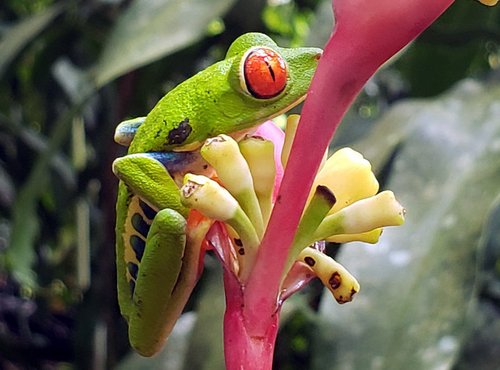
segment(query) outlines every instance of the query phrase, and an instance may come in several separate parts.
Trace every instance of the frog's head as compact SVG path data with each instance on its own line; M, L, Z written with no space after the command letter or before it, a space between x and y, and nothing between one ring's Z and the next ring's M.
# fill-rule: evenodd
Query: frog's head
M257 33L247 33L236 39L229 48L225 59L212 65L179 85L165 96L149 114L144 124L138 130L138 135L135 134L130 151L148 151L193 150L201 146L206 139L221 134L243 133L263 122L287 111L299 103L304 99L319 61L322 51L316 48L282 48L266 35ZM129 134L125 142L132 141Z
M304 99L323 50L316 48L281 48L270 38L266 35L258 33L247 33L236 39L229 48L225 60L232 60L231 69L228 76L230 86L238 93L239 116L242 121L238 123L241 128L252 125L256 122L271 118L289 110Z

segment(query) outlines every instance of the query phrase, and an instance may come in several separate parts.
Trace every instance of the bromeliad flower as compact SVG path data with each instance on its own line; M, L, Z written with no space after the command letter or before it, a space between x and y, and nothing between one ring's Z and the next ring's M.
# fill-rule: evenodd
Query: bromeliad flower
M405 212L389 191L378 192L378 184L367 161L358 153L346 148L335 153L321 166L325 151L344 114L363 85L383 63L417 36L452 4L455 0L334 0L335 29L325 48L307 95L300 124L292 144L293 124L289 127L282 162L279 158L281 140L269 140L269 135L281 137L276 128L268 123L254 136L237 143L228 136L220 136L208 141L200 153L216 171L216 176L186 175L181 192L184 205L190 209L186 233L186 251L182 257L182 264L189 263L191 282L183 275L177 280L192 287L201 270L200 263L205 249L213 249L223 264L226 295L226 311L224 321L225 356L227 369L271 369L281 303L313 277L318 277L340 303L350 301L360 286L347 270L324 253L325 241L344 242L354 240L374 242L379 238L382 227L402 224ZM177 317L182 309L180 303L166 314ZM481 0L483 4L494 5L498 0ZM187 297L175 297L175 302L185 302ZM161 187L163 177L152 183ZM199 250L200 243L207 247Z
M186 174L181 192L181 199L184 205L217 222L207 234L207 239L224 266L226 295L228 302L226 313L226 342L241 339L241 331L228 330L234 326L233 318L241 315L243 305L233 305L229 302L243 292L258 259L268 257L258 252L273 205L280 201L275 196L280 180L281 166L286 166L290 142L293 138L299 117L293 114L288 120L288 127L283 152L283 135L276 134L277 127L270 121L259 128L259 135L248 136L239 143L224 134L208 140L201 149L201 155L215 170L216 174L210 178L202 175ZM289 252L285 270L281 277L281 285L276 297L277 306L275 314L277 318L284 300L303 287L314 277L319 278L339 303L348 303L359 290L359 285L355 278L341 265L324 253L325 241L343 242L357 240L377 242L382 227L401 225L404 221L404 210L390 191L378 192L379 186L368 161L352 149L344 148L339 150L326 160L314 181L311 192ZM263 342L273 343L275 333L271 332L269 338L261 338ZM234 348L228 347L226 351L227 357ZM247 321L245 327L250 327Z
M261 207L265 235L260 239L258 223L253 226L259 242L257 248L245 246L233 227L223 227L218 221L213 225L207 237L226 267L224 275L226 293L226 311L224 322L225 359L227 369L271 369L281 301L304 285L310 277L317 276L330 288L335 289L339 284L345 291L336 288L340 302L350 297L357 287L344 270L322 252L322 238L340 241L356 239L375 242L384 223L364 222L367 214L371 215L368 219L377 221L386 216L396 224L402 221L402 209L396 205L390 193L371 194L358 199L352 198L350 204L342 204L341 187L329 189L328 184L314 187L312 183L323 175L316 175L327 147L344 114L364 84L382 64L421 33L452 4L455 0L409 0L404 2L391 0L334 0L333 5L335 16L335 27L325 48L311 85L303 108L301 121L286 164L286 173L280 172L280 161L275 159L277 178L283 177L278 190L273 192L274 205L268 221L269 208ZM345 150L337 154L340 164L346 163L346 157L367 167L358 154ZM387 214L377 214L377 200L387 205ZM332 158L329 163L335 171L341 171ZM480 0L483 4L494 5L497 0ZM318 235L320 242L305 236Z

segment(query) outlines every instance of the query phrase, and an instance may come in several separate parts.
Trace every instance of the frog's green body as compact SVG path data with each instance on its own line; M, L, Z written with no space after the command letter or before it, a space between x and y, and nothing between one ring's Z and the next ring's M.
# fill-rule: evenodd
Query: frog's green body
M283 49L263 34L244 34L232 44L224 60L209 67L176 87L160 100L147 117L126 121L118 126L115 136L117 142L129 146L128 155L114 161L113 170L120 179L117 207L116 237L118 292L121 312L129 323L129 335L132 346L142 355L152 355L159 350L181 312L199 275L200 236L186 233L187 208L181 205L178 186L186 172L202 173L209 170L195 150L208 138L223 133L236 135L286 111L303 100L317 64L321 50L311 48ZM281 56L287 66L286 85L270 98L254 97L246 88L243 74L247 73L242 66L249 52L257 48L270 49ZM276 75L267 63L273 82Z

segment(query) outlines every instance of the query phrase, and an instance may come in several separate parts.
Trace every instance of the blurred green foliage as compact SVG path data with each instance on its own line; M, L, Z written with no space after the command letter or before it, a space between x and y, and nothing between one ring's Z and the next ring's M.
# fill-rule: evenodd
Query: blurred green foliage
M206 274L188 307L191 315L184 317L164 353L152 361L129 354L125 324L118 313L114 277L114 208L117 182L110 171L112 160L125 152L112 141L115 125L125 118L146 114L164 93L199 70L222 58L229 44L242 32L257 31L268 33L283 46L324 45L332 28L330 1L312 0L238 0L93 0L87 1L5 0L0 5L0 368L20 369L109 368L221 369L222 364L220 319L223 308L219 272L209 258ZM487 8L471 0L457 0L456 4L422 36L370 80L346 118L334 144L358 142L357 146L371 158L383 179L408 197L405 201L421 214L393 241L401 248L410 248L423 232L428 238L421 243L428 262L439 257L448 262L435 268L447 277L467 273L467 284L450 287L451 296L460 297L460 309L442 308L444 326L458 323L453 333L432 331L447 351L445 357L420 367L413 361L414 369L495 369L493 349L499 345L500 263L498 181L495 170L499 156L477 148L497 148L500 142L497 96L500 63L500 7ZM397 351L404 358L404 347L377 353L377 330L385 330L388 336L399 334L409 318L397 303L411 293L398 286L399 295L379 304L376 290L386 286L383 273L378 279L364 278L362 265L371 259L369 251L383 248L371 245L353 258L346 251L360 248L341 248L341 256L360 277L364 293L341 310L352 315L337 314L338 307L331 307L316 283L286 304L275 360L277 369L333 369L345 366L363 370L370 366L397 364L388 354ZM444 150L450 165L461 156L448 139L465 136L461 151L474 154L460 176L451 174L436 185L436 192L449 192L445 185L455 175L456 205L436 203L417 195L426 188L413 188L404 182L424 178L429 182L443 174L448 166L425 155L426 142ZM425 210L470 217L468 233L460 242L450 240L440 230L425 226L430 219ZM426 96L414 112L377 122L397 101ZM441 99L435 97L466 77L487 82L470 93L459 89ZM416 260L417 276L407 270L407 279L419 278L423 291L441 275L429 280L432 269ZM402 320L390 320L383 329L371 327L370 320L385 320L374 313L378 310L397 313ZM432 326L428 304L433 295L412 302L423 314L422 322ZM472 194L484 200L470 216L459 201ZM341 332L343 324L352 330L351 319L364 340ZM415 165L406 171L396 164L407 160ZM476 139L469 120L483 129ZM419 345L420 336L405 343L410 348ZM454 260L453 249L459 249L465 259ZM456 123L440 124L455 112ZM377 262L369 271L378 275ZM376 307L364 313L368 302ZM411 120L423 111L423 118ZM462 309L476 306L476 312Z

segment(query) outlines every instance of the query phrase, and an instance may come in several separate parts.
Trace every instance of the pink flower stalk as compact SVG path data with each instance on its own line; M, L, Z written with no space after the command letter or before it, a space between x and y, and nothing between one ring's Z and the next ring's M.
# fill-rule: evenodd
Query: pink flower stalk
M272 214L268 224L266 216L259 219L254 213L246 215L238 203L251 210L257 199L243 192L240 183L234 191L241 197L236 201L223 191L218 195L220 200L214 203L208 195L207 217L219 220L213 224L206 237L224 266L224 282L226 294L226 310L224 320L224 338L226 365L227 370L271 370L280 311L283 300L310 280L312 270L328 286L335 287L335 275L323 274L319 270L321 248L308 250L308 258L313 258L313 264L308 264L306 259L300 259L291 251L296 242L296 235L308 199L320 163L337 127L348 108L365 83L381 65L416 37L452 4L454 0L334 0L336 26L323 54L310 88L284 174L279 157L283 144L283 133L267 122L256 133L273 141L275 148L276 175L274 185ZM192 176L187 188L190 195L192 189L206 187L206 195L220 186L214 181ZM339 304L348 301L359 287L356 282L345 295L335 296ZM363 168L362 160L356 159L356 155L346 151L341 154ZM226 174L217 172L223 185L227 185L222 177L234 178L232 171L220 167ZM392 192L381 192L377 198L391 203ZM229 211L221 211L219 206L224 197L227 201ZM231 146L229 137L221 137L214 140ZM324 197L335 203L335 195L325 190ZM196 207L200 207L199 198L187 202ZM237 233L233 236L223 223L229 224ZM324 225L325 217L320 225L314 225L316 232ZM353 227L353 234L365 231ZM294 289L282 291L287 284ZM218 212L216 216L208 215L211 211ZM372 195L367 194L356 199L363 199ZM240 165L232 163L232 169ZM310 242L308 235L303 241ZM381 208L377 204L372 210ZM497 0L483 0L493 3ZM208 156L211 149L205 149ZM375 231L374 227L365 229Z
M369 163L358 153L348 148L343 148L330 156L315 179L315 186L331 189L326 194L336 194L332 203L327 203L326 210L314 232L301 233L305 238L300 245L302 251L297 255L292 251L287 273L280 278L279 292L275 293L275 311L270 314L263 311L261 319L268 324L260 335L253 335L252 329L257 325L246 317L246 276L252 277L242 272L249 250L244 231L236 219L241 221L234 198L222 187L232 190L232 178L225 175L225 165L232 168L231 172L237 171L228 161L228 152L218 152L222 161L218 165L214 162L218 177L214 177L218 183L196 175L186 175L184 189L191 192L195 187L199 188L199 196L183 198L184 203L203 213L195 212L198 216L216 220L206 235L207 248L214 250L224 269L224 282L226 297L226 309L224 321L224 344L227 369L271 369L281 306L286 299L306 285L311 279L318 277L333 294L338 303L348 303L359 289L359 284L342 266L324 254L324 240L338 241L363 240L373 243L377 241L383 226L396 226L403 222L404 209L395 201L393 193L388 191L377 194L379 186ZM274 143L274 163L260 162L258 167L265 172L276 165L276 175L268 188L275 193L281 182L281 162L284 134L271 120L261 126L250 140ZM235 141L224 135L220 135L201 148L202 157L213 160L215 156L208 156L206 147L220 144L224 145L232 141L236 145ZM335 219L342 224L342 231L327 225L335 225ZM231 234L226 225L230 225L238 234ZM242 170L238 175L238 179L245 176ZM273 262L268 260L269 268L273 269ZM291 116L288 121L295 121L297 116ZM240 247L246 251L238 256ZM247 229L256 230L247 223ZM312 196L308 207L314 203ZM321 202L313 204L321 208ZM254 151L263 148L253 147ZM201 190L206 185L206 191ZM354 222L344 222L349 219ZM303 216L302 221L308 217Z
M421 33L452 4L454 0L409 0L405 1L385 0L335 0L333 4L336 23L334 31L326 46L309 90L280 190L265 236L260 246L255 266L245 288L241 305L248 334L251 338L260 338L265 335L269 327L275 325L279 309L276 298L279 292L280 281L291 244L315 175L325 151L344 114L365 83L381 65ZM228 369L237 369L234 364L228 363ZM244 369L264 369L257 366Z

